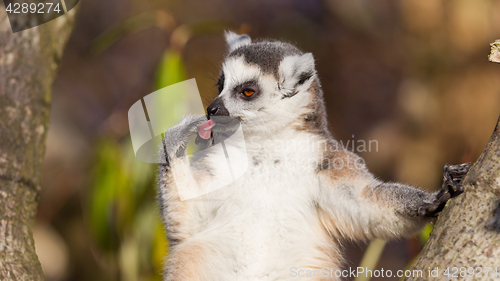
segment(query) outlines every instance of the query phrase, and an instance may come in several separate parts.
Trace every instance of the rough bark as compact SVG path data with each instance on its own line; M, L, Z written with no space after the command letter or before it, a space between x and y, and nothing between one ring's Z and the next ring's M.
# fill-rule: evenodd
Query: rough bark
M500 275L500 119L486 148L462 181L466 191L457 198L450 200L440 216L428 241L412 266L411 270L423 270L423 277L411 277L404 280L429 280L429 268L433 270L439 268L438 272L439 276L435 280L459 279L474 280L500 280ZM444 275L446 269L450 267L450 275L455 271L451 267L458 267L457 277L453 277ZM460 276L460 268L474 268L472 277L468 273ZM485 277L486 267L492 267L487 277ZM492 276L496 267L498 276Z
M44 280L44 275L35 252L35 248L32 232L40 188L41 165L45 146L45 138L48 127L51 91L51 86L61 59L63 48L72 30L76 9L65 15L43 25L17 33L12 33L4 6L0 4L0 280Z

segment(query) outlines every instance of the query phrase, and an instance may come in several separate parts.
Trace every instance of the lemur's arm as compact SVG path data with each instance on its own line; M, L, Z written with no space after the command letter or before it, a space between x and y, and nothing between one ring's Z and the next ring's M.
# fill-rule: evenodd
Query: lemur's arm
M195 202L188 200L183 201L178 188L194 190L204 183L204 179L209 179L208 172L195 168L189 164L185 150L190 136L196 133L200 124L207 120L203 117L188 116L182 119L181 122L167 131L163 140L163 146L160 152L160 157L167 157L167 163L161 163L159 166L158 198L160 203L161 215L164 221L170 245L173 246L192 235L194 230L199 227L200 215L199 208L203 208L204 205L199 202ZM175 177L175 174L183 176Z
M317 198L318 213L323 224L328 231L332 233L355 239L368 239L377 238L388 239L410 235L417 231L439 213L449 199L463 192L463 186L457 184L470 167L469 163L453 166L445 166L442 188L438 192L430 193L399 183L385 183L378 180L371 174L359 160L358 156L341 150L335 157L340 157L345 165L330 165L330 167L322 167L318 172L320 186Z

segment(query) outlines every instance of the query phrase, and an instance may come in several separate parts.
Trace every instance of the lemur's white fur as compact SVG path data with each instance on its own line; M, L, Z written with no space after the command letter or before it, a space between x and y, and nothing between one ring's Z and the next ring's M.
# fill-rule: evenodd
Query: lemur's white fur
M171 247L166 266L165 280L249 281L264 280L335 280L335 277L293 277L293 270L339 269L342 262L340 239L388 239L409 235L423 226L429 219L417 215L419 205L434 201L435 196L402 184L381 182L370 173L358 156L341 148L327 130L321 88L315 69L313 56L309 53L304 54L288 44L273 42L252 43L248 36L242 38L234 33L228 33L229 54L223 65L223 89L218 97L232 116L240 118L245 135L246 151L234 151L242 154L234 159L247 162L233 163L237 167L248 167L243 175L228 185L192 200L181 201L177 190L187 185L201 189L216 185L225 174L220 167L226 160L222 150L207 151L197 164L190 167L185 157L176 157L175 152L185 140L176 134L191 124L187 131L195 133L203 118L189 117L166 133L165 143L170 162L166 165L160 165L159 186L159 199ZM241 99L234 90L239 84L253 80L259 88L259 96L249 101ZM274 70L257 62L259 54L252 54L250 47L265 51L272 56L275 49L280 52ZM172 170L192 170L193 179L173 179ZM251 54L257 56L252 62Z

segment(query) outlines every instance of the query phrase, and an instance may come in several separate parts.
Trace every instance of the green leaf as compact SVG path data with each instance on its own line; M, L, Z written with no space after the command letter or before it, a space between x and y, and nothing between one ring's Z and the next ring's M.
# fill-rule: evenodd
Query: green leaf
M428 224L420 231L419 235L419 239L422 245L426 245L425 244L428 240L433 229L433 225L429 224Z

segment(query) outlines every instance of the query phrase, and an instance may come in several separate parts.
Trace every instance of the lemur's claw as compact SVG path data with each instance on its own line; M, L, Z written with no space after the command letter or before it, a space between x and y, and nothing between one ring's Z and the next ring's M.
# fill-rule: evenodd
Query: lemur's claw
M457 165L445 165L443 172L443 183L441 189L435 193L436 197L434 202L426 204L422 206L418 209L418 215L421 216L433 217L437 217L444 207L449 199L457 196L464 192L464 185L459 184L464 176L465 176L471 167L471 163L464 163Z

